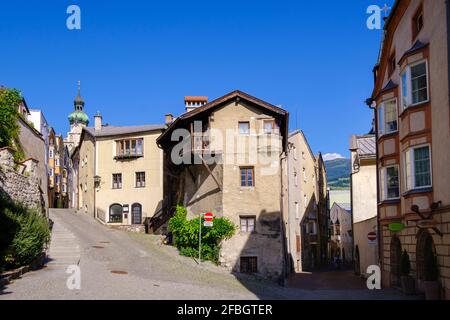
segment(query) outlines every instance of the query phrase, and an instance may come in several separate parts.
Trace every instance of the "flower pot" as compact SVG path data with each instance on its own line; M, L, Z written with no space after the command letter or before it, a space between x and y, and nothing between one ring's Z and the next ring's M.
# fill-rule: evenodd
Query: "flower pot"
M415 279L410 276L401 276L401 285L403 293L407 295L413 295L415 292Z
M439 281L424 281L423 283L425 294L426 300L440 300L440 286Z

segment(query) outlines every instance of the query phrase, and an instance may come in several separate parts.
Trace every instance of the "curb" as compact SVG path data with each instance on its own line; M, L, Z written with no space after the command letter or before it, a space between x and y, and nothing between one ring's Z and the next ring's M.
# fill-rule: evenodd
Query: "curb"
M11 281L20 277L24 274L30 271L38 270L39 269L43 266L47 257L47 256L46 252L43 252L28 265L19 268L14 270L5 272L1 274L0 275L0 287L10 284Z

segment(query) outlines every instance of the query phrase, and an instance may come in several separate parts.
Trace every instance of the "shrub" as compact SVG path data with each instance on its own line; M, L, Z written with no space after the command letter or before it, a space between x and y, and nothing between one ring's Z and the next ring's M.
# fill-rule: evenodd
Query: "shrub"
M172 232L173 236L174 245L178 248L181 255L192 257L197 257L199 253L198 251L199 239L199 230L200 218L196 218L189 220L187 218L187 210L182 206L177 206L175 215L169 220L169 230ZM201 232L202 240L201 251L202 260L208 260L217 263L219 259L220 245L222 241L229 238L234 234L236 227L231 221L225 218L215 218L213 227L202 227ZM203 223L203 217L201 223Z
M0 269L9 269L28 264L34 259L43 251L44 247L50 240L50 230L47 220L36 211L17 203L12 203L2 198L0 208Z
M400 266L401 275L404 276L409 276L411 269L411 265L409 256L406 250L405 249L402 253L401 257Z

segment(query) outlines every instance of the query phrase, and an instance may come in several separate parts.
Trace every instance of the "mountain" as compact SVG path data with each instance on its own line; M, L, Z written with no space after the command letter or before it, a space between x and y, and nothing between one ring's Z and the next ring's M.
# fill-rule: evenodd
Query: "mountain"
M337 158L337 159L325 161L325 165L327 172L327 176L328 186L332 190L341 190L350 188L350 183L351 163L350 159Z

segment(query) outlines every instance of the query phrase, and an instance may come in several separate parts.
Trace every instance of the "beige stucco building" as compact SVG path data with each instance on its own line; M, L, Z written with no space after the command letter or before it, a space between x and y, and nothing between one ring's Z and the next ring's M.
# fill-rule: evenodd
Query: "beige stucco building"
M166 163L164 199L168 215L153 222L159 226L170 217L171 210L178 204L186 206L190 219L204 212L213 212L216 216L229 218L238 228L237 233L230 239L223 242L219 262L225 267L236 272L256 274L265 277L278 278L283 274L285 249L282 215L283 208L282 189L282 165L287 139L288 114L285 110L239 91L235 91L208 103L205 97L185 97L186 112L175 120L157 141L164 151ZM184 132L187 141L182 151L178 142ZM183 155L183 162L178 162L179 154ZM212 158L218 160L209 162Z
M351 264L353 261L353 243L352 216L350 204L344 204L335 202L330 210L330 226L331 230L330 245L330 251L333 258L339 257L341 261L347 264Z
M385 25L385 34L379 59L374 69L374 90L368 103L377 113L378 151L377 166L379 175L378 206L381 229L381 255L383 286L398 286L400 282L400 257L403 250L408 252L412 265L412 275L416 280L416 287L419 292L425 290L425 282L432 266L429 262L437 258L439 273L440 293L442 297L450 298L450 173L448 161L450 156L449 47L450 8L448 1L442 0L425 1L415 0L402 0L396 2Z
M356 135L352 136L350 145L351 157L351 176L350 180L351 186L351 210L353 218L353 244L355 268L356 273L366 277L367 268L372 265L379 265L378 250L378 241L373 239L373 234L377 235L377 195L376 146L376 140L373 134L367 135Z
M326 172L320 154L316 157L312 151L303 132L299 130L289 134L287 165L287 172L286 187L288 194L288 211L284 211L287 243L288 259L288 268L295 272L300 272L313 269L325 263L328 235L327 218Z
M103 126L101 114L96 114L95 119L95 126L83 128L79 144L72 153L72 163L78 175L74 180L77 184L77 190L74 194L77 198L77 208L106 224L121 225L143 225L146 218L150 218L161 210L161 206L163 194L163 171L162 166L163 152L156 146L156 140L166 126L160 125L126 126Z

